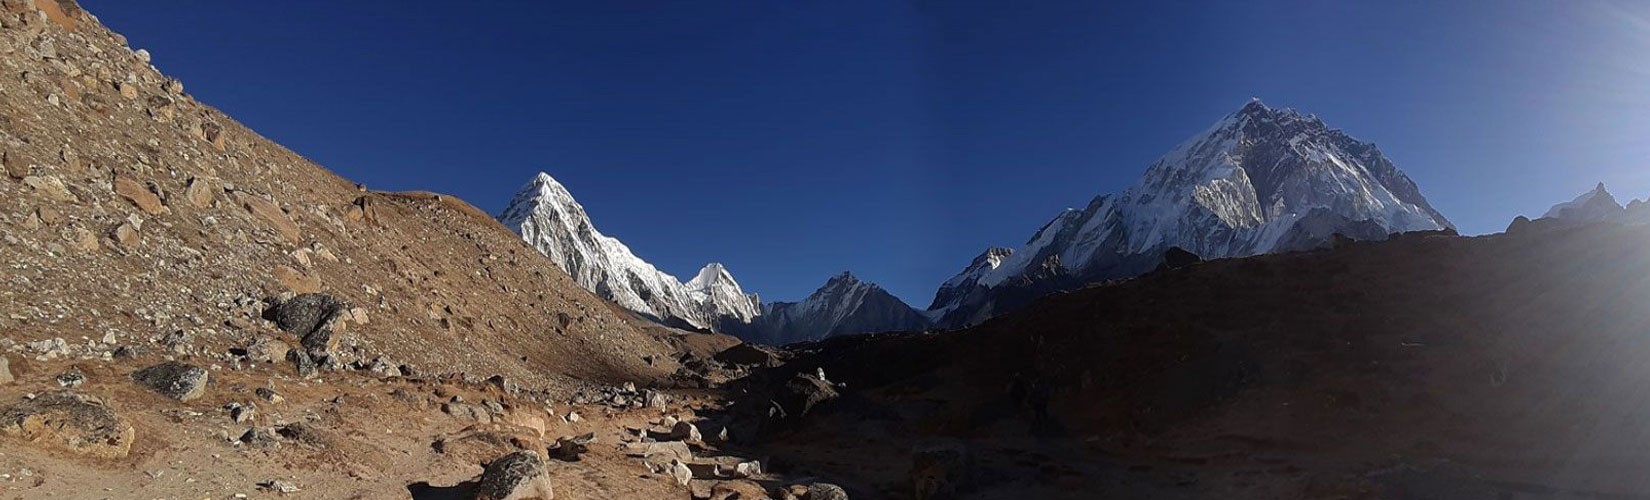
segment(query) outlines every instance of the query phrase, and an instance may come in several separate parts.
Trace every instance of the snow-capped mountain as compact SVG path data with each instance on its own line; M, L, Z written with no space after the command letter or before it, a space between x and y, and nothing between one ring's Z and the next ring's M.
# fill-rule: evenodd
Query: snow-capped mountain
M1166 249L1177 246L1206 258L1234 257L1310 248L1323 244L1337 233L1357 239L1383 239L1388 233L1453 228L1449 221L1429 205L1412 181L1369 143L1357 141L1313 116L1286 109L1273 109L1256 99L1175 148L1151 165L1138 183L1118 195L1098 195L1084 209L1063 211L1037 231L1025 245L1011 253L1001 252L995 264L979 260L941 287L929 312L947 327L976 323L1043 294L1101 280L1139 275L1156 267Z
M1607 190L1604 183L1600 182L1595 189L1582 194L1571 201L1555 205L1544 214L1542 218L1549 218L1562 219L1585 222L1599 221L1617 218L1626 210Z
M764 304L762 315L745 330L735 332L745 340L773 345L782 345L796 342L818 340L837 335L891 331L920 330L930 325L928 319L911 307L876 284L861 281L847 271L832 278L801 302L776 302Z
M619 240L602 234L594 227L584 209L563 185L542 171L518 192L498 219L567 272L583 287L626 308L667 322L678 321L695 328L718 329L726 322L747 323L760 313L760 302L756 295L747 295L721 264L711 263L705 266L691 282L683 283L638 257Z
M1624 208L1606 188L1605 184L1600 181L1594 189L1580 195L1571 201L1557 204L1549 209L1541 218L1577 223L1610 222L1629 224L1650 223L1650 200L1632 199Z

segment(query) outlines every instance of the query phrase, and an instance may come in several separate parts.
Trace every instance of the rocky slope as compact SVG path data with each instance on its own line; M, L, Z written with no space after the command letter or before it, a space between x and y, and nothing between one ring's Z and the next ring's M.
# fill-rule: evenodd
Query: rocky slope
M0 256L0 496L11 498L234 498L248 495L329 498L500 498L555 483L556 498L656 498L741 490L752 499L776 490L783 477L755 471L716 443L686 444L667 419L699 421L720 402L709 387L730 376L710 355L737 342L727 336L690 334L653 325L585 291L559 267L482 211L450 197L429 193L389 193L358 186L268 140L197 100L153 66L166 59L132 48L71 0L0 0ZM721 294L714 278L699 290Z
M1650 465L1649 372L1641 368L1650 348L1643 326L1650 323L1648 225L1574 224L1470 239L1442 234L1410 234L1379 242L1343 242L1332 249L1211 261L1045 298L1022 310L958 332L838 338L805 347L782 371L822 372L845 387L841 398L814 410L807 424L775 446L779 458L824 445L876 463L820 459L808 463L890 498L922 497L919 492L955 492L957 498L1639 498L1650 494L1650 481L1637 472Z
M717 263L707 264L690 283L683 283L637 256L623 243L598 231L583 208L563 185L542 171L518 192L498 218L531 245L555 262L581 286L626 308L662 321L702 329L721 329L723 323L746 324L761 312L758 296L746 294L723 266Z
M948 327L976 323L1052 291L1070 289L1092 282L1137 275L1158 266L1166 249L1177 247L1206 258L1234 257L1312 248L1329 242L1335 233L1362 240L1385 238L1389 233L1451 228L1450 222L1428 204L1413 182L1372 145L1352 138L1312 116L1268 107L1256 99L1185 142L1152 164L1139 183L1120 194L1095 197L1083 210L1066 210L1037 231L1025 245L1012 252L988 252L984 267L979 260L942 286L929 312Z

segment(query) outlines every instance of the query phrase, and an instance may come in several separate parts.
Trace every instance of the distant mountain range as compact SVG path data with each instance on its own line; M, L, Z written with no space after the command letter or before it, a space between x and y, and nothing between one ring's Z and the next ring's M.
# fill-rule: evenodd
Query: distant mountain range
M578 283L624 307L679 326L728 332L759 343L782 344L854 333L968 326L1018 307L1042 295L1105 280L1133 277L1157 267L1172 247L1206 258L1222 258L1309 249L1329 243L1337 235L1362 240L1381 240L1393 233L1453 229L1453 225L1424 199L1416 185L1371 143L1358 141L1311 115L1269 107L1255 99L1186 141L1152 164L1138 183L1121 193L1097 196L1081 210L1067 209L1042 227L1020 248L989 248L939 288L927 311L918 311L877 286L843 272L800 303L761 303L756 294L747 294L721 264L710 263L686 284L639 258L626 245L597 231L580 205L562 185L542 172L519 191L499 219L572 275ZM1604 210L1579 199L1577 211Z

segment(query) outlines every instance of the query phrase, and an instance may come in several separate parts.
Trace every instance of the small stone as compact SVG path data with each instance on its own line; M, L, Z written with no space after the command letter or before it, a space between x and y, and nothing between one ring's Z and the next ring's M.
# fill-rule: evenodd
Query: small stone
M581 421L581 418L579 414L575 412L569 412L565 418L566 421L572 423L576 423Z
M266 387L261 387L254 390L255 395L272 404L278 404L284 401L284 397L277 393L274 389Z
M673 426L669 435L669 439L694 443L698 442L702 442L702 436L697 426L692 423L684 421L680 421Z
M562 437L557 440L555 447L550 450L552 458L559 460L572 462L579 461L580 455L589 451L588 445L596 441L594 432L576 436Z
M246 348L247 356L251 361L265 363L274 363L286 359L290 346L284 341L268 335L260 335Z
M152 62L152 56L148 50L144 49L137 49L134 53L138 60L145 64L148 64Z
M101 248L101 243L94 233L83 228L74 228L71 233L71 241L76 249L86 252L95 252Z
M294 493L302 490L298 487L290 483L279 480L272 480L259 483L258 487L263 490L281 493Z
M139 92L137 86L134 82L120 82L115 85L117 85L120 95L127 99L135 99L139 96Z
M318 367L316 363L304 349L290 349L287 353L287 360L293 364L297 374L302 378L306 379L315 377L318 372Z
M214 179L195 177L190 179L189 183L185 191L185 197L193 207L200 209L204 209L212 206L216 192L222 190Z
M536 451L524 450L508 454L488 464L479 481L474 498L478 500L514 500L539 499L549 500L555 497L544 459Z
M126 248L135 248L141 241L141 236L136 225L129 222L123 222L113 230L112 236L117 243Z
M671 466L670 471L671 475L679 485L687 486L693 478L693 474L691 468L685 463L678 460L673 460Z
M140 385L173 399L184 402L198 398L204 394L209 378L208 372L202 368L174 361L169 361L139 370L132 374L132 379Z
M16 380L9 370L9 363L7 359L4 355L0 355L0 385L8 384Z
M244 404L238 403L231 403L228 407L232 421L239 423L244 423L253 420L257 414L257 408L255 404L249 403Z
M184 87L181 81L176 79L169 79L161 85L164 92L175 95L181 95L184 91Z
M156 196L144 184L124 175L114 178L114 195L120 195L148 215L160 215L167 212L167 206L160 204L160 196Z
M83 384L86 380L84 373L79 368L71 367L70 369L60 374L56 377L56 381L63 387L68 388L76 388Z
M68 190L66 186L59 177L51 175L41 175L23 177L23 183L32 188L46 198L55 202L79 203L78 197Z
M275 445L277 440L274 434L267 430L258 428L250 428L238 438L238 441L246 445L261 448Z

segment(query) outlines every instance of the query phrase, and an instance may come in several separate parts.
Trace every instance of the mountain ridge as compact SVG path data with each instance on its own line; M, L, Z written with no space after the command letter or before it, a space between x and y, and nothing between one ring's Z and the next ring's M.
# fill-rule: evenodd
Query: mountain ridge
M1037 230L1028 241L987 271L970 266L941 286L929 311L941 326L954 327L976 323L1026 302L1029 298L1094 282L1139 275L1157 266L1163 251L1175 246L1204 257L1234 257L1311 248L1327 243L1336 233L1356 239L1382 239L1392 232L1453 229L1453 224L1426 201L1415 184L1370 143L1358 141L1312 115L1268 107L1257 98L1188 139L1151 164L1138 182L1120 193L1097 195L1082 209L1065 209Z

